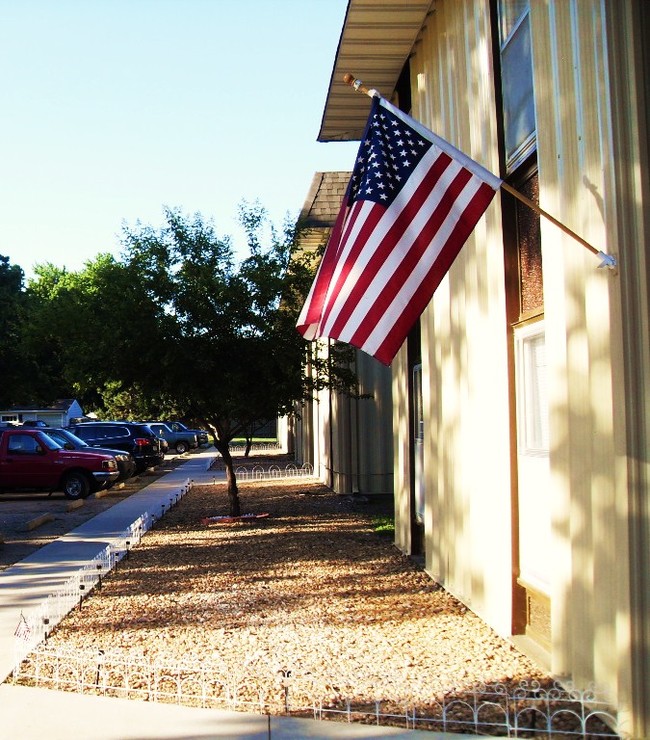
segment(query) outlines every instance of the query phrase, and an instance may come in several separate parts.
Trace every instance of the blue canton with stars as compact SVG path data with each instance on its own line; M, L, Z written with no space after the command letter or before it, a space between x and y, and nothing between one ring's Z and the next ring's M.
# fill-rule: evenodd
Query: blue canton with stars
M387 207L391 205L412 172L432 145L430 141L426 140L391 112L381 105L379 99L375 97L365 135L360 147L350 183L350 203L359 200L370 200Z

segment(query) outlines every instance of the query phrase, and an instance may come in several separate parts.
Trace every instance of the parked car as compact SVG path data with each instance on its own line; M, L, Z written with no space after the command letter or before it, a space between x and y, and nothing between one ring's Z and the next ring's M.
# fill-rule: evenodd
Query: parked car
M114 482L119 474L116 460L113 456L98 452L82 452L64 449L41 429L19 427L12 429L4 428L0 430L0 491L9 490L43 490L51 492L61 490L67 498L74 500L87 497L90 493Z
M132 477L136 474L136 463L134 457L128 452L123 450L95 447L89 445L79 437L66 429L56 428L48 428L43 432L53 439L65 449L75 449L79 451L101 452L113 456L117 463L119 474L118 478L111 485L117 482L125 481Z
M167 442L170 448L175 450L179 454L183 454L191 449L196 449L199 445L197 434L189 430L184 429L174 430L166 423L160 422L146 422L147 426L159 437Z
M48 424L42 420L39 419L35 420L27 420L22 422L22 427L43 428L47 428Z
M209 443L209 436L207 431L202 429L190 429L180 421L169 421L165 422L173 432L183 432L196 434L199 446L208 445Z
M161 464L164 460L164 454L160 439L145 424L133 422L98 421L69 425L66 429L80 438L92 447L98 447L123 450L127 451L134 457L136 464L136 472L140 473L147 469Z

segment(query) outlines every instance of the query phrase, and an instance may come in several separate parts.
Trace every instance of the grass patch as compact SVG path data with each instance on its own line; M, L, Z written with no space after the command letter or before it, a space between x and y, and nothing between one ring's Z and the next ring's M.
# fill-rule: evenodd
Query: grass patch
M252 443L273 444L277 444L277 438L252 437ZM237 437L232 440L232 444L246 445L246 438L241 437Z
M372 525L373 527L373 531L383 536L394 536L395 530L394 517L385 515L374 517Z

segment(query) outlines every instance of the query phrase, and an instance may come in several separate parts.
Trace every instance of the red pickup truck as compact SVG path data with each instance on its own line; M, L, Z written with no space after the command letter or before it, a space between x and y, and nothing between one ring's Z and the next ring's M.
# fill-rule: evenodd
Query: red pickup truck
M87 497L90 493L99 489L117 479L119 472L115 458L107 454L64 449L46 434L45 430L25 428L0 428L0 492L7 490L29 490L62 491L66 497L73 500Z

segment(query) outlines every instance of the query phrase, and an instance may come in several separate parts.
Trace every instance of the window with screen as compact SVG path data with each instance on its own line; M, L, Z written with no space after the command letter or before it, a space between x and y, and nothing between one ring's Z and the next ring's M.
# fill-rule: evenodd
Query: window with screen
M535 147L535 133L536 127L533 85L530 18L528 0L498 0L498 19L501 65L501 82L506 170L512 173L531 153Z

